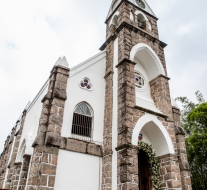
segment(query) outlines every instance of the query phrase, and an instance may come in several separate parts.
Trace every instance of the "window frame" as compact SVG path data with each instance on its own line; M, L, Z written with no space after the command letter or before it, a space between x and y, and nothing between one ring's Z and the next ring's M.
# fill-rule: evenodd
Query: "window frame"
M71 130L71 138L77 139L85 141L93 141L94 125L94 112L92 108L88 103L83 101L83 102L78 103L75 107L73 111L72 123ZM74 123L73 125L74 114L77 114L82 115L88 117L92 118L91 119L91 131L90 136L86 136L73 133L72 134L73 128ZM84 115L80 113L76 112L77 107L81 104L85 104L88 108L90 110L91 116L87 115Z

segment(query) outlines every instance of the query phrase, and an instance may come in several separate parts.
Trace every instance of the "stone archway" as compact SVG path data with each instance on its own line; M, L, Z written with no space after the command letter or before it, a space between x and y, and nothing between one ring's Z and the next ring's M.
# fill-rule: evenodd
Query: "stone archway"
M141 131L144 135L143 137L143 141L147 142L148 144L152 144L155 150L157 156L161 156L167 154L175 154L173 144L169 135L167 131L160 121L158 120L156 116L149 114L146 113L145 115L140 118L134 128L132 136L132 143L133 145L137 145L138 141L138 137Z

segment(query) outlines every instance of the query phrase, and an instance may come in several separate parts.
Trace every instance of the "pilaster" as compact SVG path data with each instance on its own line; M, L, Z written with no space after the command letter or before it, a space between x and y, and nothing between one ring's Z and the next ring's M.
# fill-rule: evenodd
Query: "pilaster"
M22 161L21 171L19 179L18 190L25 190L27 179L29 170L30 158L31 160L31 155L24 155L23 162Z
M178 161L177 156L176 154L168 154L166 155L165 155L158 157L160 165L160 169L161 181L161 187L164 189L174 190L181 189L181 180L180 169Z
M190 167L188 161L187 153L186 150L185 137L185 133L181 126L180 119L180 111L177 107L173 107L172 109L175 123L176 134L177 150L177 155L180 168L181 174L182 190L192 190L190 174Z
M27 111L25 109L22 114L21 121L17 121L20 122L21 122L21 124L19 130L17 129L17 125L16 127L15 134L13 152L12 150L11 160L9 164L8 175L7 174L6 186L7 188L11 188L12 190L16 190L17 188L18 187L14 184L16 183L15 181L17 180L15 175L16 175L15 171L17 167L15 164L17 157L18 150L19 148L19 144L20 142L23 129L26 116Z
M114 57L113 41L111 41L108 45L106 49L106 72L105 78L106 82L105 93L105 104L104 119L103 140L103 153L102 172L102 190L110 190L112 187L112 157L113 153L112 148L112 127L113 107L113 55Z
M60 65L56 65L52 70L50 76L48 92L42 101L43 105L39 123L38 133L36 138L33 144L34 150L28 182L27 188L28 190L39 189L53 189L54 186L57 164L59 149L61 145L61 135L60 137L62 127L65 102L67 98L66 90L68 77L69 77L69 69Z

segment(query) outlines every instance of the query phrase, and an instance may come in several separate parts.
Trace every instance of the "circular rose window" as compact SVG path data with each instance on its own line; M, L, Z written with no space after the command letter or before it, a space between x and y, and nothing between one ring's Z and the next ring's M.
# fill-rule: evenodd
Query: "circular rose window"
M143 88L145 84L144 78L141 73L140 73L136 71L135 74L135 83L136 87L141 88Z
M92 90L92 84L90 83L90 79L85 77L86 78L82 78L84 79L80 81L79 85L82 89L91 90Z

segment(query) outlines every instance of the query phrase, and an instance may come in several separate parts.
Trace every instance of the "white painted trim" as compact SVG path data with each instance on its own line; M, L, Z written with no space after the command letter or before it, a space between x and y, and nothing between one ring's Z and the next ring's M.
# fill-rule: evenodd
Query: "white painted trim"
M47 79L47 80L40 90L31 103L28 107L27 112L28 113L33 106L41 95L45 89L45 88L49 86L49 79Z
M118 11L112 16L109 26L112 24L113 24L114 18L117 17L118 17L119 13Z
M117 130L118 122L117 124L118 112L118 98L117 100L118 94L118 70L116 67L116 66L118 63L118 39L117 37L114 41L114 50L113 67L114 72L113 77L113 112L112 117L113 115L112 124L112 148L113 152L112 161L112 190L117 190L117 152L115 149L117 146L117 139L118 135Z
M142 14L144 13L138 10L137 11L136 10L134 14L136 15L141 14L145 19L145 20L149 22L149 21L145 14Z
M14 145L16 140L16 136L14 136L12 144L12 147L10 153L8 164L10 164L11 158L13 153ZM5 188L5 186L8 174L8 170L9 170L7 165L5 177L3 183L3 188Z
M142 129L145 125L146 124L152 121L160 130L162 133L164 137L168 147L168 152L166 152L166 154L169 153L175 154L173 144L169 135L167 131L160 121L158 120L156 116L147 113L139 119L134 128L132 136L132 141L130 142L134 145L137 145L138 143L138 137ZM162 155L158 155L156 156L160 156Z
M83 70L98 62L106 57L106 51L103 51L99 53L83 62L75 66L70 69L70 74L69 78L70 78Z
M159 73L160 74L165 75L165 72L161 62L159 58L152 48L146 44L142 43L139 43L135 45L132 49L130 53L130 60L134 61L135 56L137 52L144 49L147 50L154 60L158 69Z

